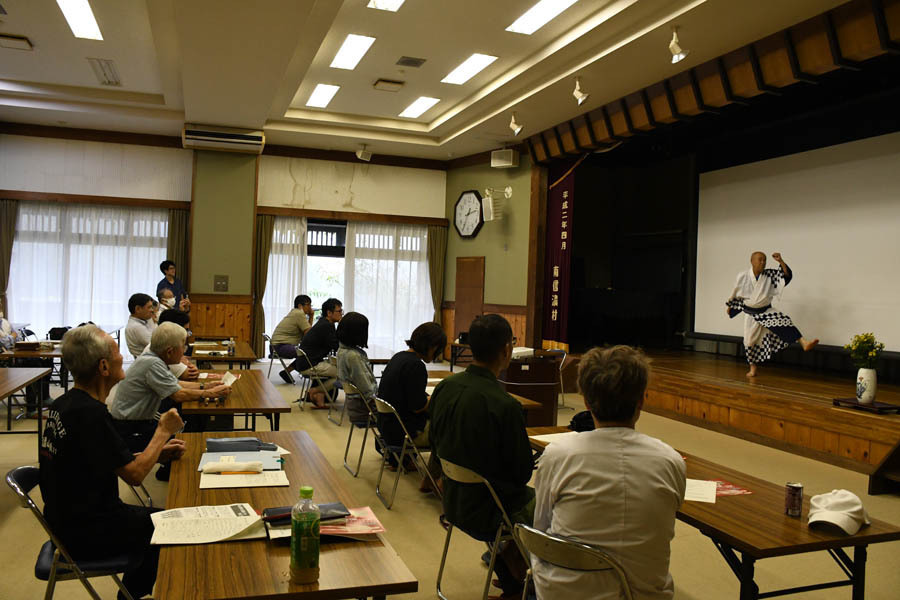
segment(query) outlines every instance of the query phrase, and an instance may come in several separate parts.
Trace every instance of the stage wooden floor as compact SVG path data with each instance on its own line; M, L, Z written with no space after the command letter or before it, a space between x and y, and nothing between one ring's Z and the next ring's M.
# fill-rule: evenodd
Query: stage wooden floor
M645 402L644 410L869 474L900 440L900 414L878 415L853 409L833 407L833 398L849 398L855 395L854 379L817 374L807 371L776 366L761 366L757 378L746 378L747 363L730 358L694 352L651 353L653 371ZM900 386L878 386L877 401L900 405Z

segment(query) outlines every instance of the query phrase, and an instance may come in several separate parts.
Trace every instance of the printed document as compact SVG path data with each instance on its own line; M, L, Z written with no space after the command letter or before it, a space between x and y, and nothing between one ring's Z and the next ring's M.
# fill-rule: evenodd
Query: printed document
M150 514L155 529L150 544L193 544L210 543L235 539L249 539L251 530L256 533L255 537L265 537L264 528L260 528L261 518L247 502L229 505L189 507L168 510Z
M200 482L200 489L213 489L236 488L259 487L273 487L288 486L289 482L285 471L280 470L276 471L263 471L259 473L234 475L230 474L225 475L221 474L217 474L201 473Z
M700 480L687 478L686 482L685 501L697 501L711 503L715 503L716 497L717 485L715 481Z

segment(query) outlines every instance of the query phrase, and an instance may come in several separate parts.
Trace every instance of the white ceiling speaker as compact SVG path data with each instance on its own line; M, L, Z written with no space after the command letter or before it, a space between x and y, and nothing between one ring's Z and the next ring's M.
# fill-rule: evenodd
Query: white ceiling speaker
M573 95L577 101L578 106L582 105L585 101L589 98L590 94L584 92L581 86L581 78L576 76L575 81L575 88L573 92Z
M513 136L518 136L523 129L523 125L519 124L516 120L516 113L513 112L509 127L513 132Z
M507 186L504 188L488 188L484 189L485 195L482 202L483 221L487 222L502 219L505 211L506 201L512 197L512 186Z
M500 150L491 151L491 161L490 166L493 168L513 168L519 166L519 152L513 149L504 149Z
M240 129L199 125L185 124L182 133L183 148L190 149L211 150L255 154L261 154L265 144L265 135L263 131L246 130Z
M363 144L360 149L357 150L355 154L358 159L365 162L370 162L372 155L372 153L366 150L366 146L367 145Z
M690 50L685 50L680 46L677 31L678 27L673 27L672 30L673 34L672 39L669 45L669 49L672 55L672 64L675 64L681 61L688 56Z

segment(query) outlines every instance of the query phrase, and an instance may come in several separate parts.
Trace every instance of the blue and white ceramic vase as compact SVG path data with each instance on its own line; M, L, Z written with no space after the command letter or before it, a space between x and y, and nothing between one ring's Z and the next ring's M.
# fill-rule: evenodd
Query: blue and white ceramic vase
M877 389L877 373L875 369L871 368L860 368L858 371L856 385L856 398L860 404L873 404Z

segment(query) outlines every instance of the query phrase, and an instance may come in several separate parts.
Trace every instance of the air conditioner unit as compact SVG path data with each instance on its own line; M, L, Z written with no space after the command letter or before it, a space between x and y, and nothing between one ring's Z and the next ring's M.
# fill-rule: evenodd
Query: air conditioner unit
M491 168L510 168L519 166L519 152L513 149L495 150L491 152Z
M265 143L265 132L249 130L186 124L183 129L182 134L183 147L187 149L196 149L257 154L261 154Z

